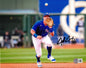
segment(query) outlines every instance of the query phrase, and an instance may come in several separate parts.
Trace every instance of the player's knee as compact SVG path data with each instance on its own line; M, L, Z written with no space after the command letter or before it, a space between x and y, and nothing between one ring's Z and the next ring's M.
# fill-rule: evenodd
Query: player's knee
M42 55L42 53L37 54L38 57L41 57Z
M40 55L37 55L37 57L41 57L41 53Z
M51 47L52 47L52 44L49 44L46 46Z

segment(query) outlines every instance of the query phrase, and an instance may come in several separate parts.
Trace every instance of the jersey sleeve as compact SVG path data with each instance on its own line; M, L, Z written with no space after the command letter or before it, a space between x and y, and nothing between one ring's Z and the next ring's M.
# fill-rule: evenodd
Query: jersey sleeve
M53 28L49 28L49 31L52 32L54 31Z
M35 32L39 24L39 22L36 22L32 27L32 28Z

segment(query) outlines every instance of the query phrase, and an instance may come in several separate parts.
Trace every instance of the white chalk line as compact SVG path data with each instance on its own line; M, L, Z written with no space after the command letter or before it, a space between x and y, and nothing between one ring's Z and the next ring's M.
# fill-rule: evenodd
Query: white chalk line
M24 57L17 56L19 57L1 57L1 60L5 60L8 59L6 60L11 59L32 59L37 57L33 56L22 56ZM54 56L54 58L62 58L75 57L86 57L86 55L61 55L59 56ZM44 59L48 56L46 55L47 56L43 56L40 58Z
M0 54L4 55L3 54L9 55L10 54L14 55L12 54L35 54L35 52L23 52L17 53L19 52L14 53L16 52L13 52L9 53L0 53ZM77 53L86 53L86 52L55 52L57 51L51 53L55 54L64 53L64 54L67 53L74 53L72 54ZM45 53L47 52L43 52L41 53Z

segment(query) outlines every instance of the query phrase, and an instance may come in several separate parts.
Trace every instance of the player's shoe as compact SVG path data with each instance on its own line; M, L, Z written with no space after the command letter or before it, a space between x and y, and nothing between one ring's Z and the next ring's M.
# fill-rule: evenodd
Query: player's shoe
M51 62L56 62L56 60L51 56L47 59L51 60Z
M37 65L39 68L43 66L42 65L41 62L37 62Z

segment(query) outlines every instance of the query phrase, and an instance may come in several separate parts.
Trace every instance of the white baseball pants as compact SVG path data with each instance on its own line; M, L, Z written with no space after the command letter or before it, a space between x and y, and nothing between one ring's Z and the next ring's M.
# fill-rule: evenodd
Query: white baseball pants
M33 36L32 35L32 40L34 45L37 56L40 57L42 54L41 47L41 43L43 43L49 47L52 47L53 45L51 40L49 36L48 35L42 38L43 39L38 39Z

